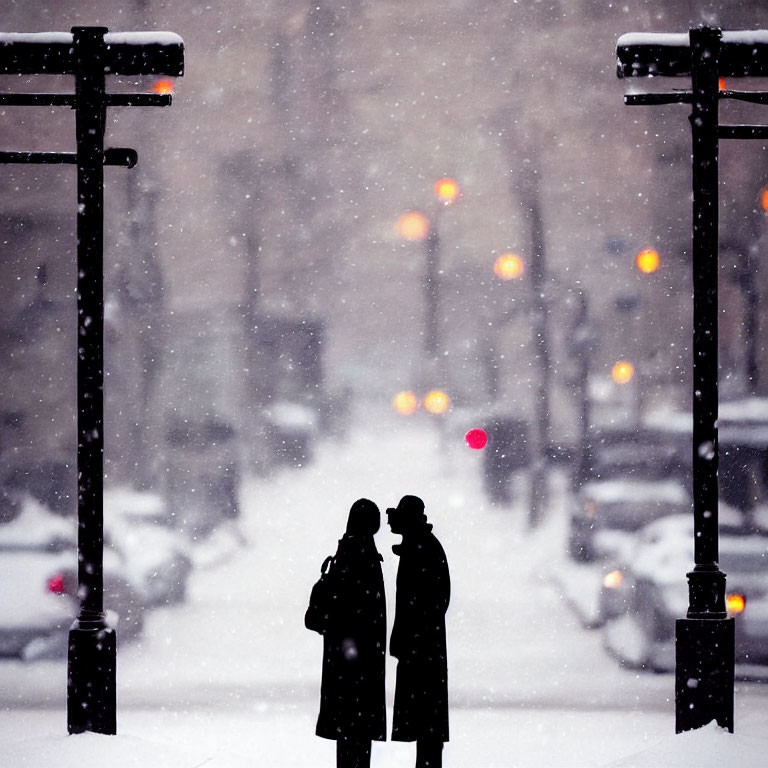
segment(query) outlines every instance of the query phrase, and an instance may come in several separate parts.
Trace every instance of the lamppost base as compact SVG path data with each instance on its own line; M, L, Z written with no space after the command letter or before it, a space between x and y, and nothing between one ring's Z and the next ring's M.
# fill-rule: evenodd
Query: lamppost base
M686 618L676 620L676 676L675 689L677 733L702 727L715 720L719 726L733 733L734 694L734 620L729 618Z
M112 735L116 734L116 632L101 619L89 621L79 619L75 621L69 633L67 709L67 727L70 734L88 731Z

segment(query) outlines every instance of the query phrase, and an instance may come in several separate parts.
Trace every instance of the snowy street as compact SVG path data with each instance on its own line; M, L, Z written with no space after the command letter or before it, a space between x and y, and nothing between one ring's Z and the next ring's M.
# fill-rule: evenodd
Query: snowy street
M88 734L65 737L66 664L62 661L0 662L0 739L14 766L82 765L196 767L203 766L333 766L335 744L313 736L320 687L321 638L302 626L306 600L324 557L334 552L352 502L363 495L376 501L383 513L407 492L420 495L449 560L454 594L447 617L452 738L445 751L445 767L609 766L674 734L673 677L624 671L602 650L600 634L583 629L554 585L553 575L564 556L563 480L555 477L547 518L537 531L528 532L523 508L495 509L486 503L480 489L479 456L453 437L445 449L429 423L385 418L353 431L346 442L325 444L312 466L264 480L250 479L244 487L242 529L249 543L192 576L187 603L154 612L148 619L141 641L118 650L118 738ZM768 722L766 685L738 683L735 732L749 737L764 733ZM372 765L378 768L413 765L412 744L374 744ZM396 561L390 547L399 540L383 525L376 539L384 564L391 627ZM388 715L390 719L395 665L387 662ZM81 762L85 750L94 761Z

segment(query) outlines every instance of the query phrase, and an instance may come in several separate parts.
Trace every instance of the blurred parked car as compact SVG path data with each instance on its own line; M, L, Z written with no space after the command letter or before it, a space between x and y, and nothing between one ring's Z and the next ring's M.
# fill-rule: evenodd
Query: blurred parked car
M76 520L52 512L26 495L18 504L19 512L13 520L0 524L0 571L3 611L0 617L0 656L18 656L25 659L62 655L66 652L67 632L79 610L77 562ZM154 606L174 603L184 599L191 561L173 532L131 515L131 511L140 507L140 495L118 492L105 494L104 603L109 623L117 623L120 641L130 640L140 634L146 610Z
M482 455L483 487L487 497L491 502L505 504L512 503L512 480L514 473L528 467L531 453L529 443L529 426L527 420L496 414L481 422L488 435L488 443Z
M675 666L675 619L685 617L688 606L688 587L686 575L693 567L693 515L686 514L673 516L648 524L636 539L635 546L626 561L606 573L601 598L602 610L607 619L603 632L606 648L620 661L630 667L670 672ZM745 664L768 664L768 532L755 532L751 526L745 528L742 514L721 504L720 515L719 564L726 577L728 615L735 617L736 661Z
M23 656L30 646L44 642L55 635L63 635L71 624L77 612L77 599L64 591L64 569L73 560L72 537L74 533L70 521L54 518L37 504L30 503L23 506L17 502L19 511L12 520L3 523L0 527L0 585L3 609L0 615L0 656Z
M296 468L305 467L311 462L318 434L318 417L316 412L308 406L297 402L281 401L264 410L265 433L270 459L274 466L285 465Z
M51 514L47 509L29 498L21 500L19 514L10 522L0 525L0 585L3 609L0 619L0 655L29 659L41 656L62 655L66 652L68 630L78 612L76 526L74 520ZM130 639L140 632L143 621L143 604L140 593L125 574L124 562L116 552L105 548L104 565L104 606L109 609L108 621L115 623L119 617L120 639Z
M685 455L690 449L686 436L647 428L606 430L594 436L590 448L590 479L578 491L571 504L568 547L570 556L576 561L590 561L614 557L631 539L631 535L652 520L690 510L689 477Z
M198 421L174 416L169 422L166 432L165 471L168 523L195 539L208 537L223 521L237 519L240 513L238 497L240 482L240 461L235 428L226 421L215 418Z
M768 503L768 398L749 397L744 399L720 403L718 422L719 459L718 474L719 496L722 501L749 514L752 509ZM680 454L682 475L689 484L692 447L692 416L690 412L663 411L650 414L646 417L644 429L666 436L667 440L676 442L682 449Z
M153 493L140 493L125 489L114 489L104 493L104 516L105 550L113 550L120 559L125 576L139 594L143 607L149 607L178 603L184 600L188 578L192 570L192 561L180 534L157 523L167 519L164 501Z

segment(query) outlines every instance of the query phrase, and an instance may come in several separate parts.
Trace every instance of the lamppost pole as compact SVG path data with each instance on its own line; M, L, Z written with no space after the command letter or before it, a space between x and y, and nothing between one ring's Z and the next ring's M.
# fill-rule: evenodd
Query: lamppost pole
M76 55L75 74L77 170L77 251L78 285L77 296L78 330L77 379L78 433L77 459L78 473L78 588L81 600L80 610L69 634L68 727L70 732L94 731L104 733L116 733L116 637L114 628L107 626L103 604L103 467L104 359L103 336L103 183L105 112L105 27L75 27L72 31Z
M536 352L535 357L538 369L535 391L534 413L536 421L537 447L532 467L529 507L529 525L534 528L540 521L548 500L547 477L551 439L550 418L550 370L547 280L543 221L541 211L540 187L533 168L522 179L524 202L528 210L531 243L530 275L532 298L532 329ZM538 159L538 152L533 156Z
M396 224L396 230L401 237L407 241L423 243L424 261L422 283L423 315L423 375L433 386L435 377L446 379L442 326L442 318L440 308L442 296L441 283L441 240L439 230L439 222L442 209L455 203L461 195L458 183L452 178L444 177L434 183L434 193L437 200L437 206L430 215L414 210L408 211L400 216Z
M717 428L718 406L718 377L712 374L718 367L718 188L718 65L721 30L708 28L691 29L693 110L690 119L692 128L693 260L693 472L695 534L694 547L696 568L689 578L691 582L691 607L688 614L713 613L725 616L724 577L722 588L694 588L694 582L713 583L711 573L717 570L718 552L718 441Z
M692 450L693 472L694 569L688 573L689 605L686 617L676 621L676 728L678 732L702 726L714 718L724 728L733 731L734 637L733 619L727 618L725 603L726 576L718 567L718 375L718 128L720 29L703 27L690 30L692 93L692 112L690 118L692 134L693 252L693 432Z
M432 217L430 228L425 241L424 297L425 326L424 347L425 353L429 363L439 359L442 351L442 336L439 321L441 291L440 280L440 254L441 242L437 225L438 215Z

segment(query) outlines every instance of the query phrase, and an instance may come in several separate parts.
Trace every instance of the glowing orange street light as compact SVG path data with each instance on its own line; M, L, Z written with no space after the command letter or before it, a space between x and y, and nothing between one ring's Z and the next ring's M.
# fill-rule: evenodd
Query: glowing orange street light
M518 254L512 253L504 253L497 257L494 262L493 269L494 273L500 280L507 281L519 278L523 275L525 265L523 259Z
M624 360L620 360L613 365L611 372L611 376L614 382L618 384L625 384L633 379L635 372L635 367L631 362Z
M458 183L453 179L448 177L444 177L435 182L434 189L436 197L445 205L449 205L456 201L460 195L460 191Z
M409 415L415 412L418 407L418 400L415 394L410 391L402 391L397 393L393 399L393 408L399 413L403 415Z
M395 225L395 229L400 236L406 240L411 241L422 241L426 239L430 230L430 222L428 217L424 214L418 211L408 211L399 216Z
M159 79L153 83L152 88L153 93L166 95L174 93L174 82L170 79Z
M444 391L440 390L432 390L425 395L423 401L424 408L430 413L435 414L442 414L448 411L450 407L450 399Z
M638 269L645 274L649 274L658 270L660 266L660 255L655 249L647 248L640 251L635 258L635 262Z

